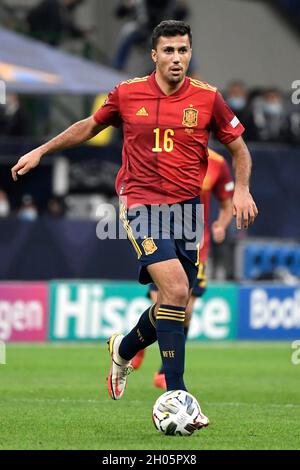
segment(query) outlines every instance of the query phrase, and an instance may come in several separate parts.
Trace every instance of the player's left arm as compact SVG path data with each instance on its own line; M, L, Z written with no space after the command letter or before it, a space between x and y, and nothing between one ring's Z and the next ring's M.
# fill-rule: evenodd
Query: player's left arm
M241 136L244 130L243 126L228 106L220 93L216 91L212 114L211 127L219 141L227 147L231 154L233 159L233 165L235 172L235 188L233 198L233 215L236 216L236 225L238 229L246 228L253 223L258 211L255 203L249 191L249 184L251 172L251 167L252 163L249 151L242 137Z
M219 201L219 210L218 217L212 224L212 234L213 240L217 243L221 243L224 241L226 234L226 230L229 225L233 217L232 200L230 196L229 198Z
M242 137L240 136L231 142L226 144L226 145L232 156L234 172L235 172L235 186L232 203L233 203L233 214L236 218L236 225L238 229L244 228L247 229L249 225L253 223L258 213L256 205L249 189L249 185L252 163L249 151Z

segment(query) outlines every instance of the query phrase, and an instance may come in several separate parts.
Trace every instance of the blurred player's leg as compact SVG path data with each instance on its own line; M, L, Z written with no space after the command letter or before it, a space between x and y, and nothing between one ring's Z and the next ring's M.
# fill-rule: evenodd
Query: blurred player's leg
M131 361L131 364L132 366L135 370L139 368L142 364L145 357L145 349L138 351L137 353Z

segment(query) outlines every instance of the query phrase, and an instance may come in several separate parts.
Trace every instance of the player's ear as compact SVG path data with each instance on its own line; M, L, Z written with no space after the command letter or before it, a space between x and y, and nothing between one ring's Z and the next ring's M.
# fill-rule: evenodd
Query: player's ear
M154 49L151 50L151 55L152 59L154 62L155 64L157 61L157 51Z

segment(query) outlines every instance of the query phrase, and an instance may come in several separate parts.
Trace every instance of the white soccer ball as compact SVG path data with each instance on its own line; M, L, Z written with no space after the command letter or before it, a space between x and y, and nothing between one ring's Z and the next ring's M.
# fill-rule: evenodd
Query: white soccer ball
M196 430L208 425L209 421L208 419L201 411L200 405L194 396L187 392L182 390L175 390L166 392L158 398L153 407L152 418L156 429L163 434L168 435L175 435L184 436L191 435Z

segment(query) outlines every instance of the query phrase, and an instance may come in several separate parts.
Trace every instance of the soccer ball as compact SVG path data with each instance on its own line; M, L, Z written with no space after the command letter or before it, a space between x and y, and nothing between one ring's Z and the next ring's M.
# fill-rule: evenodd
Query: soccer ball
M200 405L193 395L183 390L167 391L158 398L153 407L152 418L156 429L163 434L168 435L175 435L184 436L191 435L196 430L208 425L209 421L208 419L201 411Z

